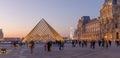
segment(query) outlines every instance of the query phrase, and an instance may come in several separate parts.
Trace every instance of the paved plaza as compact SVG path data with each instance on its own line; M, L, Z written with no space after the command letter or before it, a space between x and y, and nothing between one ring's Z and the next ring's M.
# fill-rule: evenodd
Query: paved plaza
M89 48L89 46L87 47L83 47L83 48L78 46L74 47L71 46L71 44L65 44L65 46L64 50L59 51L58 47L56 46L52 47L52 51L50 52L44 51L43 44L36 44L36 46L35 46L33 54L31 54L29 48L25 45L16 49L14 49L12 45L8 44L10 45L6 44L8 45L4 44L0 44L0 48L7 48L7 54L2 54L1 53L0 58L120 58L120 47L116 47L115 43L114 45L113 43L111 48L110 46L107 50L107 48L98 47L98 46L94 49Z

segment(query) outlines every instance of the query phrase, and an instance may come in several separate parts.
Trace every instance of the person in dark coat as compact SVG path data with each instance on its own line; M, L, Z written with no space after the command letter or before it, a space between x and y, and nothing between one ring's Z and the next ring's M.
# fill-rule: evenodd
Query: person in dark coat
M47 44L47 49L50 53L51 49L52 43L50 40Z

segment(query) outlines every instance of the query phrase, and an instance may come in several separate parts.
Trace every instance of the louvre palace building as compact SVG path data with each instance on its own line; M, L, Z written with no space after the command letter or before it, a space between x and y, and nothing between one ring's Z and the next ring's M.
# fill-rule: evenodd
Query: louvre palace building
M94 18L92 19L88 16L84 16L80 18L82 19L79 19L77 26L77 31L76 29L74 33L74 37L75 39L86 40L102 40L100 39L109 40L120 40L120 0L105 0L100 10L100 17L98 18Z

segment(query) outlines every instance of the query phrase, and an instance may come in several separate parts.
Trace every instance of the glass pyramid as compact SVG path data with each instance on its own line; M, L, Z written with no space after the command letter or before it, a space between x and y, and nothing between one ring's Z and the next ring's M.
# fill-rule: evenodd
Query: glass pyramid
M43 18L32 30L23 40L22 42L36 41L46 42L49 41L64 41L64 39L51 27Z

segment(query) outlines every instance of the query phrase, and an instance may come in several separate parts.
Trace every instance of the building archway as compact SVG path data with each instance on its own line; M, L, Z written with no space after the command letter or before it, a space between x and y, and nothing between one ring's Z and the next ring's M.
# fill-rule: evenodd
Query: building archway
M110 33L106 33L104 37L106 41L107 40L112 40L112 34Z

